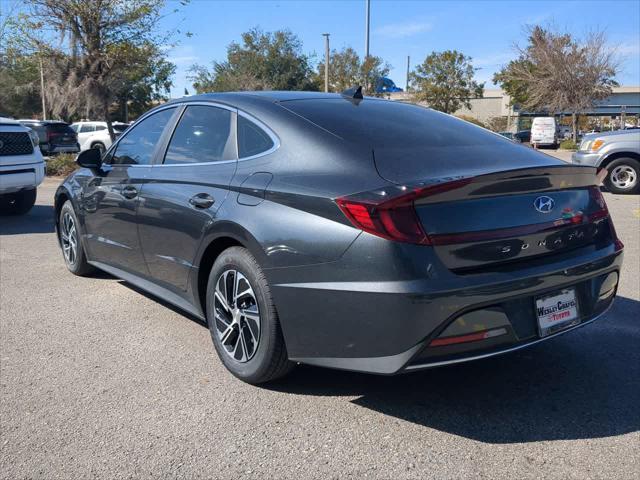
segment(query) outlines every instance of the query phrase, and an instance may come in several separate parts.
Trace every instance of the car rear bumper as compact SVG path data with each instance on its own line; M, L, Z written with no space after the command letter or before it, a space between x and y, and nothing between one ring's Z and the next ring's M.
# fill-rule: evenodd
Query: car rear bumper
M391 374L488 357L528 346L591 322L604 313L614 299L623 252L611 248L595 251L535 266L507 272L476 275L433 274L429 277L387 281L377 281L376 260L370 256L370 267L363 277L370 281L343 281L341 274L353 268L339 263L350 263L349 252L340 261L329 264L272 270L266 272L270 280L289 354L291 360L314 365L381 374ZM456 346L428 347L429 343L461 316L484 310L494 311L508 319L508 335ZM543 338L538 334L535 298L568 287L575 287L578 300L580 321L578 325ZM299 281L312 274L321 279L331 271L336 281ZM405 270L402 259L398 258L394 275L405 276L412 273ZM606 298L600 298L603 285L612 281L610 275L614 275L615 288L608 290Z
M72 145L51 145L45 144L40 146L44 153L50 153L48 154L57 153L77 153L81 150L78 144Z
M43 181L45 172L44 161L40 161L32 163L11 164L11 157L3 157L3 162L6 165L0 166L0 194L17 192L22 190L26 190L35 188Z

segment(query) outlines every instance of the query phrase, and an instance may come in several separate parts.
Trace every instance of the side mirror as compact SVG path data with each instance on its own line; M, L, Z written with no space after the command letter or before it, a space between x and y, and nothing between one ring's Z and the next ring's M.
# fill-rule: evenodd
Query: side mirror
M100 150L94 148L90 148L78 154L76 159L76 163L82 167L86 168L95 169L99 169L102 164L102 158Z

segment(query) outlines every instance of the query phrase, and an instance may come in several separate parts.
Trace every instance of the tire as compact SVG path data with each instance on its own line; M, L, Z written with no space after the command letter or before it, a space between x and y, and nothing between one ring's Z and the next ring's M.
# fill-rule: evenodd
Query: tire
M244 247L231 247L221 253L214 263L209 275L206 299L207 320L214 345L220 359L225 366L234 376L247 383L256 384L268 382L284 376L294 367L294 363L289 361L275 306L266 277L255 259ZM234 284L241 294L236 303L233 298Z
M27 190L23 190L15 193L3 195L0 199L0 213L7 215L23 215L28 213L32 209L35 204L37 194L37 190L34 188Z
M92 273L97 269L88 263L81 240L81 234L79 230L79 224L71 201L67 200L62 207L58 219L58 232L64 260L69 271L74 274L80 276L84 276ZM70 226L73 225L73 230Z
M618 194L635 194L640 193L640 162L635 159L625 157L616 159L607 165L608 174L605 180L605 185L610 192Z
M104 154L106 150L106 146L101 142L96 142L91 145L91 148L94 148L99 150L102 156Z

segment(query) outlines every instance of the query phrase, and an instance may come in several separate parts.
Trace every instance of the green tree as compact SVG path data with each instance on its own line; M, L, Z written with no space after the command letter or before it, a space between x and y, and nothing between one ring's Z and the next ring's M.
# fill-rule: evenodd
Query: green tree
M242 34L242 43L232 42L227 49L227 59L222 62L213 62L212 69L199 65L192 65L189 78L198 93L217 91L265 90L318 90L312 79L312 70L310 66L310 58L302 52L302 44L298 37L288 30L281 30L274 32L264 32L256 28Z
M166 101L172 84L172 77L175 73L176 66L166 60L165 54L158 46L151 43L147 43L139 47L132 46L127 54L131 59L131 66L120 79L120 85L114 85L115 93L115 98L118 104L119 117L128 122L131 117L136 118L146 111L155 103Z
M382 58L374 56L369 56L366 61L362 60L353 48L347 47L340 51L332 50L330 56L329 79L329 90L335 92L341 92L348 88L358 85L364 85L366 92L371 93L370 89L374 86L378 78L388 75L391 67L388 63L384 62ZM325 66L324 62L320 62L318 66L318 71L315 77L315 83L319 89L324 89L324 72Z
M144 49L146 45L158 45L166 43L168 36L157 33L164 0L96 0L89 2L85 0L27 0L17 31L22 42L35 52L47 59L47 81L45 87L45 96L52 114L65 117L74 116L97 115L106 121L110 135L114 138L110 114L110 108L134 62L138 59L139 49Z
M453 113L463 106L471 109L470 98L482 98L484 84L478 84L474 79L475 70L471 62L471 58L455 50L449 50L442 52L434 52L427 56L423 63L417 67L410 75L415 100L425 102L432 108L447 113Z
M30 118L41 111L39 73L39 62L35 55L22 55L14 50L0 52L0 114L8 115L18 118Z
M499 85L510 97L510 106L519 106L527 104L529 100L528 95L528 85L514 72L525 71L529 71L533 75L534 66L530 61L524 58L521 58L511 61L499 71L495 73L492 80L495 85Z

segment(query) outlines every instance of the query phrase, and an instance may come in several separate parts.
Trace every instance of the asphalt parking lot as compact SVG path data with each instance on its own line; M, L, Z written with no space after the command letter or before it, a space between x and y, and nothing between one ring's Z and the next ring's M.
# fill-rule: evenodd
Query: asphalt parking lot
M303 367L278 383L261 388L243 384L226 372L216 356L206 326L107 274L81 279L67 272L55 240L51 198L59 180L47 179L38 194L37 205L27 217L0 217L0 478L187 478L487 478L638 479L640 467L640 197L605 195L626 250L618 300L607 315L592 325L518 353L474 363L396 377L381 377Z

